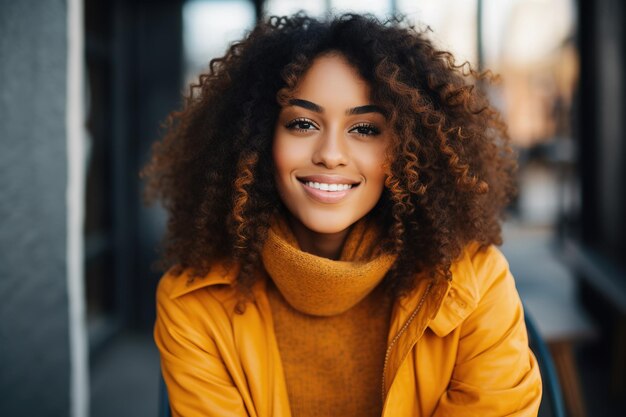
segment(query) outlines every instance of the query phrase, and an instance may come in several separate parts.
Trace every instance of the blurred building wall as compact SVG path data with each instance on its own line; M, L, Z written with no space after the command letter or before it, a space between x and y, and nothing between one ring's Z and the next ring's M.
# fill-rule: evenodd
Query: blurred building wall
M70 363L66 247L67 214L66 199L67 173L66 141L67 33L67 1L0 1L0 223L0 337L0 416L66 416L70 414Z
M626 265L624 258L626 247L626 199L624 191L626 148L624 138L626 127L624 120L626 113L626 85L623 74L626 61L626 33L623 29L626 9L623 3L616 0L602 0L595 2L581 2L579 12L581 24L580 36L581 54L581 80L578 95L577 123L579 147L579 165L582 193L579 239L584 246L598 251L622 268ZM625 278L619 278L625 291ZM626 291L624 301L626 311Z

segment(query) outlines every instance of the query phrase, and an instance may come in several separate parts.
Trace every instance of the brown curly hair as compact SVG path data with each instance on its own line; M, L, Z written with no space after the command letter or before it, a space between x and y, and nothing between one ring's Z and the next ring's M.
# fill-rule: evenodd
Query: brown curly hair
M369 84L373 102L382 108L393 131L389 152L389 173L381 200L373 211L385 233L381 250L399 255L384 283L392 295L399 295L414 288L419 275L450 278L449 268L467 244L477 242L482 248L501 243L500 218L514 191L513 177L516 165L503 122L476 85L491 76L471 70L470 64L456 65L452 54L435 48L425 33L395 18L382 22L370 15L347 14L321 21L300 13L289 17L273 17L259 24L241 41L231 45L224 57L211 60L208 71L191 87L183 109L170 115L164 139L154 145L151 162L143 170L148 179L147 194L150 199L161 198L170 215L163 253L163 266L177 265L177 270L190 269L198 276L206 274L212 262L227 260L236 262L240 267L237 283L242 290L250 290L261 267L260 254L272 216L285 210L276 190L271 149L274 129L281 105L317 56L330 52L342 54Z

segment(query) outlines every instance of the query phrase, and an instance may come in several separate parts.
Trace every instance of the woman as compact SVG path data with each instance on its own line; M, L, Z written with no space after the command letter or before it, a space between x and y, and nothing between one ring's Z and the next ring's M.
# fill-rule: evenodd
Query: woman
M521 304L505 260L493 245L501 243L500 215L513 190L512 177L515 166L500 117L473 85L481 76L463 66L455 66L452 56L433 47L423 34L396 21L383 23L369 16L346 15L323 22L300 15L261 22L244 40L233 45L223 58L211 61L210 70L192 87L183 111L174 113L165 139L156 145L147 171L151 195L161 197L170 214L164 261L170 269L159 284L155 337L174 415L187 416L381 416L536 416L541 395L541 383L537 365L528 345Z

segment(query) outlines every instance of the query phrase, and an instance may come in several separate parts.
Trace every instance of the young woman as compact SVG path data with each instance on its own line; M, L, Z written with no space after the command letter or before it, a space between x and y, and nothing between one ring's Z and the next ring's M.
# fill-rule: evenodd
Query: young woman
M474 85L480 76L463 66L455 66L452 56L435 48L422 33L395 21L382 23L369 16L346 15L322 22L301 15L262 22L243 40L233 45L224 57L211 62L210 69L191 90L183 110L174 114L165 139L156 145L147 172L151 194L162 199L170 215L164 260L170 269L159 284L155 337L174 416L536 416L542 393L538 366L528 347L522 307L505 259L493 245L501 243L499 217L513 190L512 175L515 166L501 119Z

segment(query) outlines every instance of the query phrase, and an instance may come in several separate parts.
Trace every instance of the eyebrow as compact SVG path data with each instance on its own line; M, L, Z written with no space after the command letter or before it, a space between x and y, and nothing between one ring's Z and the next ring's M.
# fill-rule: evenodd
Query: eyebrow
M379 106L373 105L364 105L351 108L346 111L346 115L357 115L369 113L379 113L384 115L383 111ZM292 99L288 101L290 105L301 107L314 112L319 113L323 113L324 109L323 107L310 101L302 99Z
M324 108L314 103L307 100L299 99L292 99L288 101L290 105L301 107L315 112L318 113L322 113L324 112Z
M369 113L379 113L384 115L383 111L379 106L373 105L363 105L365 106L360 106L349 109L346 113L348 115L357 115Z

